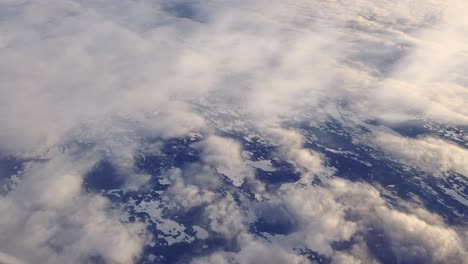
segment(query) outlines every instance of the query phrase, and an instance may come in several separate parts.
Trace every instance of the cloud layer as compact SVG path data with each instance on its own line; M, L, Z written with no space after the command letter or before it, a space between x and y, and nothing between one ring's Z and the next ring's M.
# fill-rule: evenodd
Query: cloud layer
M199 158L163 169L158 179L166 181L167 189L160 191L161 203L176 212L185 213L201 209L201 225L230 246L193 258L195 263L310 263L312 256L326 258L335 263L380 263L367 241L375 234L386 239L386 246L398 262L464 263L467 259L467 227L452 226L416 202L405 202L375 186L339 179L324 154L307 146L311 140L292 124L315 124L334 118L351 129L365 127L368 131L354 139L367 146L374 146L396 162L411 165L432 175L455 172L466 177L468 173L467 135L460 133L461 143L430 135L413 138L371 125L376 122L397 124L414 120L425 120L462 129L468 125L468 81L465 75L468 65L467 5L464 1L354 0L328 1L192 1L70 0L18 1L0 0L0 158L11 157L21 162L22 170L14 175L0 175L0 180L9 182L0 194L0 239L0 263L131 263L139 260L145 247L154 241L146 223L134 222L124 215L126 210L84 185L89 174L104 160L112 164L123 182L122 191L146 191L154 177L141 171L136 158L140 153L164 155L164 142L177 138L196 138L189 146ZM300 179L292 184L283 178L273 184L260 178L252 164L253 150L233 132L247 132L259 147L269 148L272 157L255 157L255 162L288 163ZM274 223L291 227L282 234L252 233L250 228L262 217L262 212L277 213ZM349 242L352 246L336 249L339 242Z

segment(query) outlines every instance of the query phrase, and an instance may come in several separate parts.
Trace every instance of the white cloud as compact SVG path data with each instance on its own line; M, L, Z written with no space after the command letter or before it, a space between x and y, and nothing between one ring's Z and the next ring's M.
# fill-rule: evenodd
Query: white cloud
M306 264L311 262L306 257L300 256L292 252L279 247L254 240L246 243L239 252L234 253L222 252L215 253L206 257L197 258L192 261L193 264L210 263L214 264L223 263L231 263L233 259L234 263L245 264L255 263L262 264L281 264L285 263L298 264Z
M359 264L363 263L358 259L354 257L354 256L339 252L333 256L333 264Z
M437 138L429 137L423 137L414 139L402 137L397 135L384 132L377 132L373 141L387 153L394 156L403 162L420 168L426 171L432 172L439 175L445 172L452 171L459 173L465 176L468 176L468 150L449 142Z
M203 261L221 263L232 256L241 263L262 262L262 254L273 254L276 260L305 261L279 242L257 241L248 236L244 208L229 194L217 196L214 191L222 183L214 176L213 168L226 175L238 187L245 183L257 193L267 192L242 157L240 144L233 140L212 135L216 128L193 107L209 96L222 103L222 107L239 110L248 123L277 148L279 157L292 163L301 175L301 185L284 186L280 192L266 195L267 202L284 204L298 221L300 230L288 238L334 258L337 263L371 259L362 244L345 253L332 252L331 242L345 240L369 226L382 227L394 250L404 260L463 261L466 240L454 229L422 212L402 212L389 208L373 189L367 186L334 180L323 188L308 186L316 175L332 176L333 171L323 165L323 155L303 147L303 136L292 128L284 128L284 121L321 120L336 113L329 112L330 107L346 101L346 109L359 119L409 120L415 118L426 118L463 125L468 124L466 25L467 5L462 1L358 0L336 1L218 1L196 2L202 17L194 20L178 17L164 8L165 1L117 1L45 0L41 1L1 1L0 9L0 151L7 155L45 158L39 162L30 162L18 187L0 198L0 214L9 216L0 219L0 260L14 262L15 258L44 263L83 262L87 256L99 255L108 261L130 263L141 251L144 242L138 235L142 226L123 223L107 209L107 201L101 196L85 192L82 187L83 176L90 167L105 156L127 177L126 188L136 189L147 181L149 176L136 173L133 155L137 149L144 148L146 138L182 137L193 131L202 131L208 136L199 145L203 150L201 162L183 170L175 169L168 173L171 185L166 194L186 209L205 203L209 229L239 243L241 250L236 253L216 253ZM378 134L375 141L385 152L430 171L443 172L451 170L467 175L467 152L463 148L435 138L407 139L388 134ZM93 145L79 158L56 150L74 141ZM345 217L350 210L362 218L352 221Z
M140 235L144 228L139 224L122 223L119 217L118 210L114 211L110 210L108 200L98 195L84 193L82 186L83 174L92 164L85 160L81 160L76 157L65 158L61 156L47 162L43 161L31 162L22 176L23 178L16 188L8 193L0 199L0 213L5 216L0 219L0 243L4 252L27 263L43 263L84 262L91 257L102 257L105 261L117 263L130 263L140 254L144 240Z
M312 150L303 147L303 136L299 133L293 130L289 130L276 127L278 128L264 128L267 137L272 144L279 147L278 152L280 157L293 163L298 171L301 175L301 183L310 184L315 175L331 175L332 171L330 168L325 167L323 163L324 161L322 155Z
M239 187L243 186L256 194L261 195L265 190L264 184L256 178L254 169L249 165L242 152L242 147L237 141L228 138L211 135L201 142L197 144L202 150L202 159L205 164L215 169L219 173L227 177L231 181L234 186Z
M311 249L321 254L329 256L333 255L333 250L330 244L336 241L342 241L349 240L356 230L356 224L345 219L345 212L346 208L341 204L336 202L336 197L326 189L315 187L308 187L306 188L292 188L281 194L281 201L296 219L298 226L298 230L287 236L287 243L294 244Z
M235 141L234 140L217 136L210 136L202 142L203 152L202 157L205 163L213 166L220 173L228 177L237 188L242 185L246 178L254 178L254 172L252 168L248 166L242 156L240 144Z
M223 235L228 241L234 241L234 242L238 239L242 239L246 232L247 228L245 224L244 214L236 203L232 195L228 194L224 198L217 201L211 204L206 207L206 215L209 222L209 226L211 230L218 233Z
M14 257L1 252L0 253L0 262L6 264L22 264L25 263L21 261Z
M182 175L182 171L179 169L174 169L168 172L168 176L170 183L170 187L166 192L170 199L180 205L182 208L187 209L207 203L211 202L215 199L215 194L204 186L202 181L198 178L194 181L194 179L184 179ZM211 173L203 175L203 177L217 177ZM190 181L195 183L191 185Z
M466 257L467 229L461 226L455 227L448 226L437 216L421 208L413 208L403 201L399 201L402 209L392 208L382 199L378 190L365 183L354 183L340 179L331 179L322 187L306 187L299 185L289 185L279 192L271 200L259 202L269 204L274 208L285 208L284 212L294 219L294 228L290 233L278 235L267 235L266 239L248 234L247 227L249 220L245 217L246 209L242 212L230 196L216 202L209 206L207 210L211 230L222 234L229 240L234 240L239 247L239 251L229 252L220 251L194 260L194 263L203 263L220 262L232 260L236 263L262 263L268 260L278 260L280 264L283 258L288 258L299 263L307 263L304 257L299 255L294 249L309 249L331 258L334 263L381 263L367 248L365 240L376 234L371 234L368 230L377 230L389 245L387 250L398 259L405 262L427 262L462 263ZM332 243L342 241L354 241L349 250L337 251L332 248ZM277 256L273 259L270 252L264 260L262 252L269 252L275 250ZM276 218L272 214L264 217Z
M371 93L374 98L369 105L364 105L368 109L372 109L371 114L393 121L400 121L415 118L428 118L443 122L452 122L466 125L468 121L467 105L468 93L466 87L468 83L463 73L468 64L467 49L465 44L468 36L465 31L466 21L463 14L468 9L468 5L463 1L453 0L439 6L437 10L439 20L434 26L421 28L417 34L411 34L413 40L408 43L412 46L401 59L397 60L390 73L378 82L377 89Z
M426 262L463 263L467 257L466 253L467 239L465 227L452 227L448 226L436 216L420 208L417 213L398 211L387 206L377 190L366 184L356 184L340 180L332 182L331 190L334 194L337 200L347 206L349 213L355 217L357 217L356 222L361 231L365 233L369 228L375 228L382 231L385 238L390 244L390 250L394 253L396 257L402 260L412 262Z

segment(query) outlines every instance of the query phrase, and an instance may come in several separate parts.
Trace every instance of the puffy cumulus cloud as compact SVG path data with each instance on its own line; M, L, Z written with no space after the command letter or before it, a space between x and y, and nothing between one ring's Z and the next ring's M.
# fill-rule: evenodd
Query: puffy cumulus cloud
M266 133L266 138L274 145L278 146L278 153L280 157L291 162L295 165L296 170L301 173L301 183L310 184L315 175L328 176L332 175L332 169L324 166L323 162L324 160L321 154L312 150L303 147L303 136L299 133L295 131L277 127L275 128L267 128L263 131Z
M292 254L289 258L300 261L307 261L297 252L292 249L308 249L330 258L333 263L380 263L379 256L374 256L373 252L368 248L368 240L377 235L383 237L387 244L387 250L398 260L404 262L451 263L464 263L466 257L466 249L468 240L466 227L460 226L449 226L442 221L440 217L429 212L419 207L415 208L404 201L400 201L400 210L389 206L378 190L368 184L351 182L339 179L330 179L322 186L311 186L295 185L283 186L282 190L272 199L260 203L269 203L273 207L278 208L285 207L284 213L293 219L294 228L285 234L272 235L262 234L267 237L253 237L246 233L244 228L238 228L236 233L239 250L234 252L218 252L196 261L202 261L231 260L235 263L250 263L246 256L252 246L258 244L274 248L279 252ZM336 250L332 244L346 240L351 246L344 250ZM240 222L241 217L236 217L238 226L241 227ZM268 217L277 219L270 211ZM232 217L228 216L230 220L227 224L232 225ZM257 217L263 217L257 209ZM378 230L376 234L371 230ZM222 225L222 221L216 222ZM223 218L222 214L217 216Z
M362 261L351 255L346 254L346 253L339 252L335 254L333 258L333 264L359 264L363 263Z
M296 220L297 224L297 230L286 236L287 244L295 245L311 249L321 254L329 256L333 255L332 243L338 241L345 241L350 239L357 229L356 224L345 219L345 211L346 207L336 201L336 197L326 189L319 187L311 187L295 188L289 189L280 195L281 202L293 216Z
M252 168L247 165L242 156L242 150L240 144L232 139L215 136L211 136L202 141L202 146L203 152L202 157L205 163L213 166L220 173L228 177L237 188L242 185L246 178L254 178L254 172Z
M417 213L400 211L389 207L381 197L379 191L369 185L360 183L352 183L341 180L336 180L331 183L332 185L330 190L335 196L338 201L346 206L348 212L354 219L361 232L366 233L369 228L375 228L381 231L386 239L388 239L390 250L395 254L396 258L406 262L462 263L466 262L467 255L466 252L468 239L466 227L452 227L448 226L436 216L426 211ZM420 207L418 211L424 211Z
M468 150L465 149L459 146L437 138L429 137L423 137L414 139L408 138L385 132L377 132L373 141L387 153L394 156L403 162L412 165L414 165L424 170L436 173L440 175L445 172L453 171L466 176L468 175Z
M230 193L220 195L210 201L204 209L208 229L212 232L220 234L232 247L225 251L217 251L207 256L195 258L192 263L259 263L275 261L279 263L309 263L308 259L295 250L300 249L308 249L330 258L333 263L380 263L379 256L374 256L367 243L375 235L382 236L387 244L387 250L397 259L403 262L452 263L463 263L466 258L466 249L468 240L466 226L450 226L444 223L441 217L427 211L419 206L397 200L398 204L397 208L391 206L383 199L379 190L366 183L354 183L343 179L327 178L321 186L314 186L295 183L284 185L265 200L254 202L250 202L240 198L235 199ZM261 236L250 234L249 227L257 218L269 217L272 223L292 225L285 234L277 235L265 233ZM334 243L346 241L352 245L344 250L334 249ZM185 189L195 190L189 201L197 201L201 187ZM265 206L269 208L279 208L276 212L272 210L260 210ZM285 215L276 216L277 212ZM266 215L261 214L265 211Z
M428 262L432 261L438 263L463 263L467 259L466 248L466 237L464 233L458 234L456 229L448 228L441 224L438 225L430 224L419 218L415 215L410 215L385 208L380 208L377 211L379 218L374 221L381 221L385 234L389 238L392 249L398 258L413 262L423 261Z
M189 175L188 177L192 176L192 179L186 177L180 169L174 169L168 172L168 178L170 182L170 186L165 192L172 202L173 201L185 209L189 209L196 206L213 201L215 197L215 193L210 190L209 185L219 186L220 182L212 179L206 179L209 177L216 179L217 176L212 172L207 170L200 172L207 174Z
M195 259L193 263L260 263L277 260L281 263L287 258L298 263L309 263L307 259L293 249L308 249L330 258L333 263L380 263L379 258L373 255L367 245L367 240L376 235L371 230L377 230L379 236L383 237L388 245L387 250L397 259L404 262L450 263L464 263L466 258L467 232L465 227L448 226L437 216L421 208L416 210L401 200L401 209L392 208L385 201L378 190L368 184L351 182L339 179L331 179L322 187L295 185L284 186L271 200L258 202L277 208L284 207L284 213L293 219L294 228L282 235L270 235L264 234L266 238L254 236L248 233L249 220L246 214L247 209L240 206L229 196L210 205L207 210L211 230L221 234L234 242L238 249L234 251L219 251L207 256ZM345 250L336 250L332 244L347 240L352 246ZM262 217L260 211L253 209L257 213L255 217ZM271 212L266 217L277 219Z
M144 240L143 232L145 228L138 224L123 223L120 218L118 210L111 210L107 199L95 194L87 193L82 189L83 173L93 165L88 160L75 157L58 156L49 160L31 161L25 169L20 184L0 198L0 213L5 216L0 221L0 243L3 253L11 257L0 256L8 263L16 263L15 258L26 263L62 263L66 262L81 263L97 257L111 263L131 263L140 254Z
M306 257L298 255L291 251L286 250L283 248L259 241L252 240L245 243L240 251L235 253L223 252L218 252L206 257L197 258L192 261L193 264L210 263L216 264L221 263L228 263L251 264L256 263L261 264L265 264L269 263L276 264L290 263L295 264L306 264L311 262Z
M370 252L369 248L366 242L366 238L360 235L353 235L353 244L350 249L341 251L335 251L332 258L332 263L359 263L380 264L381 262L375 256L374 254Z
M224 175L229 178L233 185L237 187L244 186L256 194L261 194L265 192L265 187L263 183L256 179L254 169L248 165L242 152L242 148L239 143L232 139L211 135L203 141L198 144L202 150L202 158L204 163L216 169L217 172Z
M214 203L210 204L206 207L205 212L207 218L209 222L209 226L211 230L224 236L228 241L237 242L238 239L242 239L246 234L247 230L245 214L236 202L232 195L228 194L223 198L218 200Z

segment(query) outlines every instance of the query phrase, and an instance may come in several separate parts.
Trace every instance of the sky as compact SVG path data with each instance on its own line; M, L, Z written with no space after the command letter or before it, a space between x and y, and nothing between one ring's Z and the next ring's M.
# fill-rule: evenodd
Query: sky
M167 0L0 0L0 155L24 161L21 176L0 175L3 182L8 181L0 193L0 263L85 263L97 255L107 263L134 263L152 238L144 223L133 223L122 219L122 208L115 208L104 195L84 188L85 175L103 159L109 160L123 176L124 190L141 190L152 177L139 172L135 165L135 153L142 148L151 153L160 153L161 141L198 134L204 137L195 146L203 156L198 163L164 172L170 186L164 195L184 211L204 204L207 229L238 245L235 251L219 251L192 259L193 263L300 263L310 263L294 247L306 247L332 259L332 263L381 263L369 251L364 240L366 232L373 228L381 230L402 262L467 263L468 229L463 225L452 225L417 202L398 200L399 207L392 207L383 199L381 187L340 178L326 162L323 154L304 147L305 138L300 132L285 125L289 120L320 122L331 116L346 115L346 123L352 127L372 119L387 124L398 124L420 119L468 128L468 19L468 4L462 0L293 0L284 1ZM355 140L380 149L388 156L439 177L445 177L445 172L455 172L466 178L468 174L468 136L460 137L460 144L431 136L407 138L383 126ZM277 156L292 163L300 175L299 181L270 190L256 177L240 142L217 133L220 125L248 126L266 141L276 146ZM250 234L248 213L260 214L275 206L284 208L294 220L298 232L265 240ZM223 195L216 191L223 184L219 172L229 178L235 187L245 186L257 199L240 206L231 193ZM352 239L355 243L349 250L335 250L332 244ZM231 124L221 114L234 112L246 123ZM316 177L324 181L320 187L310 184Z

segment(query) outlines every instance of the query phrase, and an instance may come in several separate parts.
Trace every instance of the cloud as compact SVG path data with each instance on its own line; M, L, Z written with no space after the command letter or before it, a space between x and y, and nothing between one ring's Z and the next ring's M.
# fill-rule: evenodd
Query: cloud
M24 263L16 258L1 252L0 253L0 261L1 263L10 264L20 264Z
M248 264L252 263L265 264L269 263L276 264L288 263L297 264L306 264L310 262L306 257L296 255L294 252L290 252L280 247L274 246L257 241L251 241L246 243L238 253L227 253L229 252L218 253L205 257L195 259L191 262L194 264L203 263L230 263L232 260L240 264Z
M104 198L98 195L84 192L82 188L83 172L92 165L88 161L70 157L59 156L47 162L30 162L27 167L18 186L0 199L0 213L5 216L0 221L1 244L3 252L26 263L36 262L41 263L86 262L88 258L99 257L108 262L121 263L130 263L140 254L145 237L139 235L145 228L139 224L124 223L119 219L119 210L111 211L109 202Z
M370 93L375 98L370 101L370 105L364 105L368 109L372 109L371 113L377 117L393 121L401 121L414 118L428 118L444 123L451 122L466 125L468 121L466 111L468 94L466 90L467 81L462 72L467 66L467 50L464 44L467 37L463 28L466 27L466 21L463 17L461 10L466 11L468 7L465 2L454 0L438 6L437 12L432 12L437 22L434 26L420 28L418 34L411 34L412 40L408 42L411 48L394 64L391 71L378 82L377 89Z
M0 120L9 130L1 130L2 148L11 151L37 151L59 144L69 139L70 132L85 124L91 124L92 132L97 132L105 125L104 121L114 118L122 118L143 123L142 127L150 134L160 136L178 136L202 123L201 119L192 111L187 110L182 101L168 98L180 94L188 96L191 92L199 93L196 89L179 83L185 79L170 73L172 67L181 68L179 56L170 57L176 51L152 38L151 34L142 35L138 32L132 31L116 23L96 10L86 8L74 1L49 1L12 6L5 3L5 10L10 10L14 15L2 23L2 30L7 37L4 40L5 46L2 50L2 108ZM112 130L126 124L113 121L104 131ZM163 112L152 119L148 118L145 113ZM57 27L53 27L49 22L51 18L55 18ZM169 33L165 33L168 39L175 38ZM21 41L24 45L15 45Z
M0 214L9 216L0 219L0 261L49 263L86 262L89 258L100 257L109 262L130 263L139 257L145 242L143 225L126 223L100 194L88 192L83 187L84 175L102 159L109 160L125 178L125 190L138 190L151 176L139 172L135 165L135 151L153 149L147 142L187 136L193 131L203 134L203 139L192 147L201 149L201 160L166 170L164 176L171 183L164 195L184 210L203 205L206 228L239 246L236 252L218 252L196 261L223 263L232 258L241 263L263 263L265 254L278 261L305 262L285 241L314 250L331 258L337 263L376 261L362 240L346 251L335 251L334 242L368 237L367 228L378 228L389 241L391 251L404 261L464 262L466 247L466 229L447 225L422 208L405 207L407 211L390 208L371 186L334 179L322 153L304 147L305 136L288 124L320 122L331 117L359 124L367 120L406 121L420 118L458 125L468 125L467 63L466 4L462 1L353 0L345 1L178 1L173 5L167 1L138 1L26 0L0 2L0 154L29 160L17 186L0 197ZM430 172L453 171L468 175L466 148L432 137L410 139L374 131L374 141L386 154ZM241 143L223 133L238 126L242 132L251 130L275 149L278 158L291 163L302 180L267 191L246 161ZM286 208L299 231L269 240L252 236L248 228L257 215L249 215L255 203ZM247 201L241 187L263 196L263 201ZM219 192L223 183L217 173L226 175L234 185ZM312 186L312 180L318 176L324 185ZM236 123L223 114L238 113ZM336 110L338 105L346 112L344 116ZM210 111L220 115L209 116Z
M246 178L254 179L254 172L252 168L247 165L242 156L240 144L231 139L219 137L220 136L210 136L202 142L203 151L202 156L204 162L214 167L220 173L228 177L237 188L242 185Z
M214 1L204 5L196 2L196 10L208 18L203 22L173 16L164 6L164 2L134 2L123 0L112 4L112 9L105 8L104 2L94 4L84 1L52 1L14 5L4 3L8 18L2 22L2 96L0 121L10 129L0 131L3 149L10 151L40 151L70 139L70 133L82 124L91 124L94 131L104 125L101 121L111 118L125 118L138 123L147 136L177 137L196 129L207 129L203 119L191 108L191 103L212 94L239 99L229 108L242 108L249 118L260 126L280 125L283 121L304 111L315 109L325 102L332 104L345 100L363 118L398 118L427 117L466 124L464 78L460 69L465 63L462 28L464 21L459 15L465 4L447 8L439 1L418 1L418 11L409 1L400 1L396 4L389 1L374 2L355 0L348 3L297 2L289 7L286 3L242 2L236 5ZM126 124L112 122L101 130L107 131ZM448 45L436 45L433 39L443 39ZM422 65L433 65L422 73L417 70ZM380 55L373 52L382 48L382 42L386 43ZM388 66L385 60L398 61ZM120 14L125 11L125 20Z
M215 197L215 193L209 190L206 185L203 184L204 181L198 177L195 179L183 179L182 173L180 169L172 169L174 170L167 172L170 183L170 187L166 192L170 199L180 205L182 208L187 209L207 203L212 202ZM205 178L208 177L216 177L212 172L207 174L201 174L200 176ZM212 182L218 185L221 183L210 180ZM201 172L202 173L210 172L206 170ZM195 183L191 185L190 181L194 181ZM193 176L194 175L189 175L188 177Z
M281 202L295 218L298 224L298 230L286 236L289 244L305 247L313 250L321 254L329 256L333 255L333 251L331 244L335 241L344 241L349 240L356 230L356 224L345 219L345 207L335 201L336 197L326 189L314 187L309 187L300 189L294 188L289 190L280 196Z
M462 175L468 175L468 151L465 149L459 146L437 138L429 137L423 137L415 139L407 138L393 134L384 132L380 132L375 135L375 139L372 140L387 153L394 156L404 163L418 167L426 171L432 172L440 175L446 172L454 171Z
M466 259L467 231L464 226L449 226L437 216L419 207L414 208L402 200L398 209L389 206L378 190L368 184L352 182L340 179L330 179L324 187L295 185L285 186L269 200L262 201L254 207L255 217L268 217L273 222L282 219L275 216L277 212L269 210L267 215L262 215L260 208L268 205L272 208L285 208L282 212L292 219L293 228L284 234L272 234L264 233L260 236L251 234L246 230L249 223L247 206L252 208L253 204L245 203L240 207L235 204L231 196L213 203L207 209L211 230L221 234L231 241L233 238L239 250L227 251L218 251L206 256L194 259L194 263L228 262L230 259L236 263L263 263L262 261L282 260L288 258L299 263L308 263L304 255L300 254L298 249L311 250L331 259L333 263L381 263L380 256L374 256L366 243L375 235L383 237L389 255L403 262L462 263ZM344 241L351 244L349 248L339 250L334 247L335 243ZM279 255L271 259L271 249ZM265 260L261 256L268 256Z
M237 239L243 239L243 236L245 236L247 229L245 225L244 213L242 212L240 207L237 204L232 195L228 194L224 198L217 201L207 206L205 210L207 218L209 222L209 226L211 230L224 236L226 240L236 242Z
M267 128L263 131L266 133L266 138L274 145L279 147L277 151L280 157L293 163L296 170L301 173L301 183L310 184L315 175L328 176L332 174L332 169L328 168L324 166L324 159L322 155L312 150L303 147L303 136L299 133L295 131L277 127Z
M344 253L338 252L340 253L335 254L332 263L337 264L343 264L347 263L352 264L358 264L362 263L361 260L358 259L350 255L348 255Z
M403 261L416 262L426 262L463 263L466 258L466 248L467 244L466 227L452 227L448 226L436 216L419 207L419 212L406 212L390 208L381 197L379 191L372 187L366 184L356 184L345 181L339 180L332 183L332 190L337 200L344 204L348 209L350 214L357 218L357 224L364 233L371 228L375 228L382 231L389 244L390 249L397 258Z

